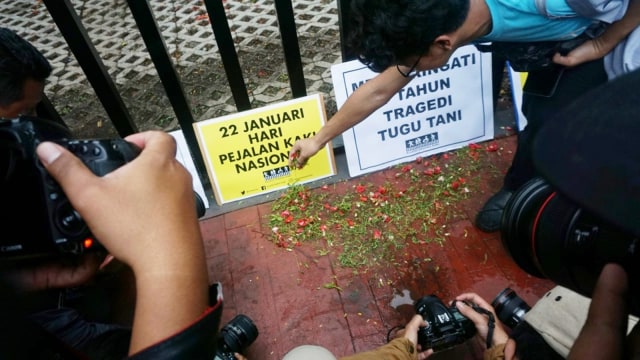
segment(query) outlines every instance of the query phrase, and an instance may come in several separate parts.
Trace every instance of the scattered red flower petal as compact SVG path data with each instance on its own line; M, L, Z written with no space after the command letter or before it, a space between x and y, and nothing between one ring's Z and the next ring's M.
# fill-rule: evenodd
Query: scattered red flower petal
M494 142L486 146L486 151L491 152L496 152L498 150L498 146L497 143Z

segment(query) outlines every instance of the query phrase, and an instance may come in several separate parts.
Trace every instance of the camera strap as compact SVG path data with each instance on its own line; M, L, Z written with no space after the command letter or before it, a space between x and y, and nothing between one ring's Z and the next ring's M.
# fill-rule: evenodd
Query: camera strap
M486 340L486 347L487 349L491 348L495 326L495 319L492 312L481 307L474 305L470 306L477 312L481 314L489 316L488 317L488 328Z

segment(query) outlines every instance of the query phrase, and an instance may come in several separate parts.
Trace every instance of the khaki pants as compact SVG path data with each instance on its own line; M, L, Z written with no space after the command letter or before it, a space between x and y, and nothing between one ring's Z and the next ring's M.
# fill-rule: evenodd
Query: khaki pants
M525 314L524 319L542 336L549 346L553 348L556 352L566 358L575 340L579 334L586 320L591 299L583 296L566 288L560 286L556 286L546 294ZM629 315L628 333L633 328L638 321L637 317Z

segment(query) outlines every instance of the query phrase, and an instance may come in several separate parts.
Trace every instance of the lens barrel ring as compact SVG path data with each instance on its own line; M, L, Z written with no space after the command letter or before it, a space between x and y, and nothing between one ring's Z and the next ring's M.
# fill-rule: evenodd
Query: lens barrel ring
M541 278L545 277L536 264L533 246L533 239L531 235L534 230L535 222L539 208L555 192L547 182L540 178L535 178L524 184L518 191L516 191L506 204L503 214L501 229L501 239L504 247L513 259L523 270L532 275Z

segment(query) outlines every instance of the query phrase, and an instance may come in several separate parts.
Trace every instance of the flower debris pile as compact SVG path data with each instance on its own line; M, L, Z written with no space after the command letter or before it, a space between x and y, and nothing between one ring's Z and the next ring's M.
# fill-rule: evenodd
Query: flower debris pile
M400 165L391 169L383 184L367 182L368 176L361 177L360 182L347 188L346 182L312 189L300 184L291 185L272 205L269 223L272 241L278 246L289 250L304 243L311 243L321 255L335 253L341 266L358 269L385 262L389 263L393 261L395 253L409 242L420 244L444 241L443 223L452 217L461 215L456 203L467 198L478 189L479 170L485 171L491 162L489 157L500 150L494 141L483 146L476 144L454 151L423 158L418 157L413 162Z

